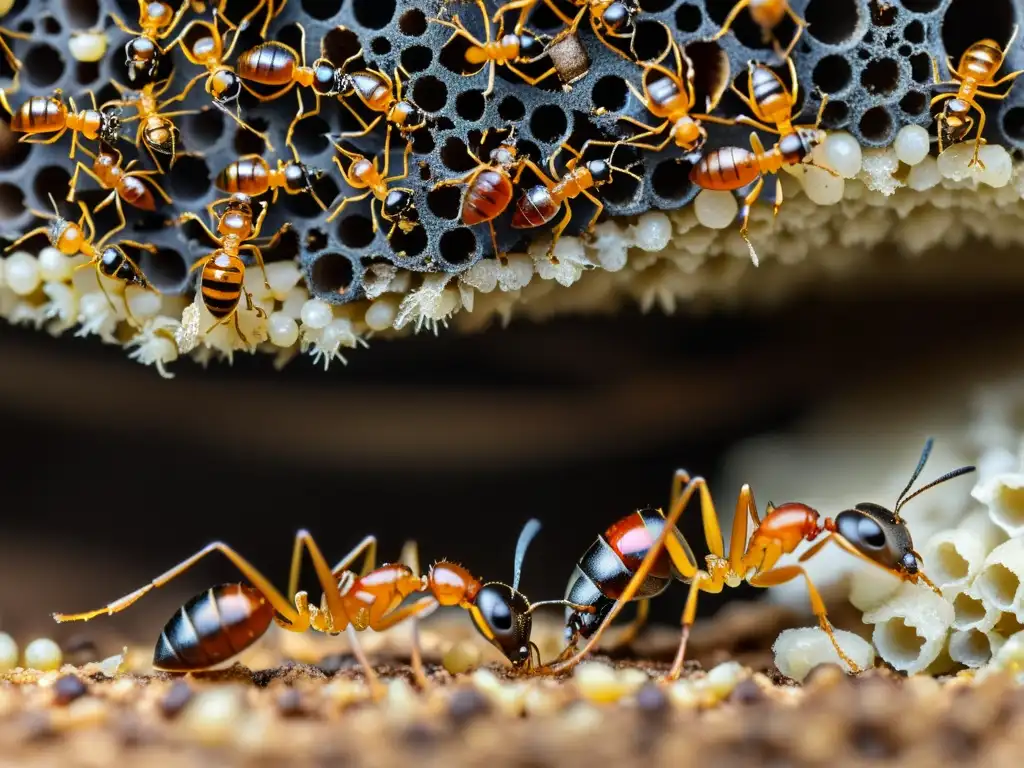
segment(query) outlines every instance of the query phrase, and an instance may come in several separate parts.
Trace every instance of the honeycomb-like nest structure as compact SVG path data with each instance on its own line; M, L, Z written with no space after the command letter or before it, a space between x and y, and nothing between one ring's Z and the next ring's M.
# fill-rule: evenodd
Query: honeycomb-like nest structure
M297 47L300 23L307 34L306 56L311 63L320 48L338 65L362 47L362 60L349 69L408 70L403 94L430 117L427 126L415 132L408 178L396 184L412 188L419 224L409 232L372 231L368 200L350 206L333 223L308 195L282 195L269 212L265 234L290 221L295 231L267 255L269 259L298 258L312 294L336 304L362 297L362 276L369 265L383 261L413 271L457 274L494 253L486 225L465 228L459 220L462 187L433 188L439 180L461 175L474 167L466 148L485 156L512 123L517 127L518 149L543 166L562 141L579 148L585 140L629 138L631 129L618 118L625 116L656 123L625 84L641 85L642 67L628 58L652 59L666 48L666 28L687 50L695 65L698 102L725 87L724 60L737 87L745 89L747 61L767 62L786 78L773 47L745 10L728 35L708 43L737 0L638 0L632 44L606 38L618 51L600 41L588 21L580 25L578 38L590 59L585 74L566 87L557 76L531 86L499 65L494 92L485 100L486 72L465 73L463 40L449 41L452 29L429 21L457 14L475 36L485 34L476 4L430 0L291 0L271 25L268 37ZM865 147L889 145L902 125L931 125L932 55L946 78L945 57L956 59L972 43L989 36L1003 43L1022 16L1021 0L789 0L793 10L810 24L793 53L800 86L800 122L813 122L823 93L829 96L822 127L848 130ZM129 37L109 17L114 12L134 27L139 13L136 0L17 0L2 24L31 38L10 42L24 64L20 90L10 98L15 107L32 95L51 95L57 87L83 104L91 88L100 103L118 97L110 78L128 84L123 48ZM224 196L210 183L217 172L244 153L266 153L263 141L216 110L200 84L181 107L201 111L177 120L184 150L162 182L175 203L153 216L125 206L130 225L124 236L158 245L158 254L139 253L140 265L157 290L174 295L191 291L190 265L212 249L194 226L168 226L182 211L202 212L207 203ZM66 139L50 146L20 144L0 161L0 234L10 240L37 224L29 209L49 210L48 196L63 200L73 168ZM683 207L697 194L687 175L694 160L673 145L658 154L625 147L615 153L614 165L631 167L643 183L621 173L598 191L608 215L628 215ZM349 190L331 160L336 153L327 136L360 128L354 117L335 99L324 99L320 116L301 122L294 141L305 164L329 171L316 187L321 198L336 205ZM265 103L243 94L241 105L244 118L271 136L278 156L288 158L283 136L298 107L294 92ZM1005 101L986 101L988 141L1024 149L1024 89L1016 88ZM98 28L109 35L109 51L98 64L76 62L69 54L69 37L77 30ZM495 222L501 250L521 249L551 227L516 231L508 225L514 204ZM725 145L748 146L750 128L710 125L707 149ZM162 73L174 68L173 95L198 71L176 47ZM554 37L562 26L541 2L527 23L531 30ZM381 152L385 130L381 127L348 145L369 157ZM582 197L572 202L573 218L567 234L581 233L594 208ZM259 41L262 15L241 36L230 62ZM747 112L741 102L727 90L715 113L727 117ZM107 194L83 177L80 197L92 206ZM126 162L138 156L144 168L152 164L127 141L120 143ZM1004 72L1024 64L1019 44L1008 53ZM250 3L231 0L226 16L237 22ZM787 44L796 27L787 18L775 32ZM392 147L392 174L401 166L401 140ZM114 221L106 211L96 220L101 235ZM523 69L535 74L550 66L547 58ZM569 0L551 0L571 16L575 10ZM213 18L208 10L186 14L186 20ZM312 94L304 88L304 103L312 107ZM481 133L492 129L481 150Z

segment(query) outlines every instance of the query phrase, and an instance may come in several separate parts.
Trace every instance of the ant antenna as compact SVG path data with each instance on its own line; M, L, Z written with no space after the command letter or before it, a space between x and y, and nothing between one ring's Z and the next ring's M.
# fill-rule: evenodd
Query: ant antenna
M512 587L513 591L518 591L518 587L520 579L523 561L527 550L531 542L541 528L541 523L536 519L530 519L524 526L520 534L515 552L514 569L514 573Z
M58 219L61 217L57 203L56 203L52 193L48 193L48 197L50 201L53 208L55 214Z
M934 439L930 437L926 441L919 461L908 483L897 499L894 511L895 518L899 519L899 511L905 504L923 492L937 485L965 474L975 471L976 467L972 466L964 466L949 472L915 491L908 496L907 494L923 469L933 447Z

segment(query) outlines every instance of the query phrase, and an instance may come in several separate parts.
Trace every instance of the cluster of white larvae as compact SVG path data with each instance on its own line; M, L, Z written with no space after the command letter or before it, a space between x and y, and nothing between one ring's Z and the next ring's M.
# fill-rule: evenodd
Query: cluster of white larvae
M526 254L511 254L503 261L483 260L459 276L410 274L385 264L372 265L364 281L366 298L340 307L312 298L292 262L268 264L271 288L268 292L257 269L247 271L246 286L267 318L242 308L239 314L246 345L229 325L217 326L196 298L162 297L103 278L110 301L103 295L93 269L72 270L84 259L67 259L49 247L35 255L22 250L0 261L0 315L15 323L31 324L55 334L70 330L127 346L132 358L169 376L167 366L186 353L204 363L214 356L230 360L235 352L255 349L275 355L280 366L301 352L328 366L371 338L455 323L462 329L477 329L496 318L505 323L515 314L540 319L565 311L610 311L627 300L668 312L696 299L777 298L791 290L794 264L835 272L846 270L880 242L893 242L910 255L940 244L954 248L973 236L1004 245L1024 241L1018 206L1024 194L1024 173L1001 146L987 145L981 148L982 166L968 167L974 143L955 145L936 158L928 154L929 137L924 127L903 127L891 148L864 151L851 136L837 131L816 152L816 159L837 171L838 177L814 167L797 167L782 175L786 204L774 220L770 204L755 205L749 232L763 265L756 273L736 226L737 200L731 192L700 191L693 205L669 213L651 212L630 220L611 220L600 224L590 238L562 238L554 262L545 256L546 242L538 241ZM128 324L124 297L141 329Z

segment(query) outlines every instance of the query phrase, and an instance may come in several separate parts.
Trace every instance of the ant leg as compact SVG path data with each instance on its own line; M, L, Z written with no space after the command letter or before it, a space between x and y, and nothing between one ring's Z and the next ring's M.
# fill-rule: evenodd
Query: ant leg
M781 135L780 131L776 128L771 127L745 115L739 115L734 119L734 122L753 127L760 130L778 135Z
M706 573L699 571L690 584L681 622L682 626L678 648L672 665L669 671L663 679L665 682L677 680L682 672L689 635L696 618L697 601L702 588L706 585L710 587L709 591L714 591L715 580Z
M775 199L773 205L773 217L777 216L780 209L783 203L783 192L781 180L777 175L776 178L776 182Z
M1010 81L1014 80L1022 74L1024 74L1024 70L1018 70L1008 74L996 81L985 86L986 88L990 88L998 86ZM976 91L974 95L983 95L992 98L1005 99L1008 95L1009 92L1001 95L989 94L983 93Z
M514 29L515 34L520 33L528 15L540 0L513 0L510 2L506 3L497 10L492 18L493 23L504 23L504 14L510 11L520 10L520 17Z
M25 135L19 140L24 143L34 144L49 145L53 144L60 140L67 131L68 129L66 126L47 139L35 138L31 137L31 135ZM73 132L73 136L77 137L77 132ZM73 154L69 156L73 158Z
M596 208L584 231L589 234L596 225L597 220L604 209L604 204L597 197L587 190L582 190L582 195L592 202Z
M341 202L329 216L326 220L327 224L333 222L346 206L352 203L360 201L367 198L371 193L368 191L360 195L344 198Z
M649 615L650 599L646 598L639 601L637 605L637 613L632 622L623 629L613 643L609 643L605 648L606 651L614 651L620 649L628 648L636 639L645 625Z
M984 142L983 136L986 120L986 115L984 110L977 103L972 100L968 100L969 104L975 107L979 114L978 125L976 134L974 151L969 166L978 166L982 171L985 167L984 163L979 159L980 148Z
M729 554L730 568L736 573L744 573L748 570L744 561L747 539L748 519L753 521L755 528L761 525L753 492L749 485L745 484L741 488L736 505L729 545Z
M185 100L194 86L203 79L208 77L208 73L204 72L197 75L190 80L179 94L170 98L161 104L158 109L162 109L170 104Z
M265 133L259 131L250 125L236 113L219 104L215 101L214 103L225 113L241 127L249 131L264 141L269 152L275 152L273 144L269 136Z
M341 103L354 115L359 123L363 126L364 130L355 132L344 132L339 135L339 139L352 138L359 138L368 135L372 130L384 117L382 114L368 124L362 119L351 105L347 103L344 99L340 99Z
M220 237L214 233L201 218L192 212L186 211L181 214L176 221L179 226L189 221L196 222L203 230L206 235L215 243L220 243Z
M141 33L137 30L134 30L128 27L124 21L114 12L108 14L117 27L122 31L133 36L137 36ZM145 10L142 0L140 0L140 12Z
M741 11L749 5L752 0L740 0L732 9L723 22L719 31L709 39L709 42L717 40L724 36L729 30Z
M719 557L724 557L724 544L720 525L705 483L701 490L702 521L704 534L710 553ZM674 509L690 484L694 482L687 471L682 469L677 469L673 476L672 488L669 509ZM690 558L696 568L696 561L691 553ZM672 538L665 543L671 549Z
M245 250L249 250L253 253L257 263L264 277L265 288L270 289L269 279L267 275L264 259L260 248L254 245L248 244Z
M773 570L758 574L749 580L750 585L761 587L768 587L780 585L800 576L805 578L807 585L812 611L818 620L821 628L825 631L839 656L849 667L854 674L863 671L843 650L835 636L833 628L827 617L827 611L820 594L803 567L798 565L778 567Z
M104 235L96 244L96 248L99 249L109 242L114 235L122 231L126 228L127 224L119 194L115 199L115 207L118 217L118 225ZM91 237L95 237L95 227L93 223L91 215L86 207L80 202L84 217L92 233Z
M352 565L365 552L363 565L358 576L364 576L373 570L376 566L377 538L371 535L365 538L332 568L332 576L336 579L344 572L350 570Z
M167 204L172 204L173 200L169 196L163 188L152 176L157 175L157 171L138 171L131 174L137 177L144 177L148 183L152 186Z
M759 265L759 261L753 246L748 237L748 223L752 205L759 197L764 185L764 177L760 176L756 184L748 195L744 198L740 213L741 219L740 233L748 247L753 263L755 267Z
M295 116L289 125L286 135L285 143L286 147L290 149L296 162L300 162L300 157L297 149L294 145L294 132L299 122L304 119L321 114L321 101L319 95L314 90L315 103L315 107L311 112L305 113L301 90L296 89L298 105L298 110Z
M555 248L564 230L568 225L572 217L571 207L567 200L563 204L565 211L562 218L559 222L553 229L551 233L551 241L546 253L547 258L554 263L558 262L557 258L554 254Z
M429 595L420 598L411 604L398 609L384 616L379 622L372 624L370 628L377 632L382 632L408 619L412 622L413 639L411 653L411 665L414 678L421 689L428 689L431 685L424 671L418 630L419 620L428 617L439 605L435 597Z
M540 181L550 188L555 186L556 182L550 177L528 157L523 156L521 159L521 164L512 183L518 183L524 169L528 168L537 176Z
M337 587L338 568L331 568L312 535L305 528L296 532L290 570L288 594L293 595L297 593L302 561L303 550L308 552L330 611L335 620L339 622L341 618L346 616L343 601ZM369 549L371 555L375 554L376 540L368 536L351 552L346 556L345 560L355 560L364 549Z
M98 184L103 189L105 186L96 174L89 168L80 161L76 163L76 167L69 183L69 192L66 198L67 202L74 202L74 197L76 190L80 172L83 171Z
M790 58L797 43L799 41L807 26L807 22L792 10L792 8L787 3L785 7L786 12L794 22L797 28L795 33L790 43L782 54L782 58L786 59Z
M119 197L117 190L113 191L97 205L93 208L95 213L99 213L107 207ZM68 201L73 202L70 198Z
M24 243L25 242L39 235L44 235L49 236L50 227L47 225L38 227L28 232L15 241L10 245L4 249L4 253L8 253ZM46 218L39 213L35 213L34 215Z
M679 519L695 492L700 492L702 513L707 531L709 519L714 521L717 528L717 517L705 479L698 477L692 479L682 491L666 517L661 533L648 550L643 560L610 610L584 646L572 656L549 665L543 671L549 674L556 674L569 671L593 651L604 632L628 602L632 600L645 581L659 556L666 550L672 555L673 548L667 544L675 529ZM694 564L685 558L673 559L673 565L684 579L696 579L699 571ZM710 550L713 542L708 542Z
M563 24L571 25L574 20L565 15L553 0L541 0ZM516 34L520 34L522 23L518 23L515 29ZM521 13L521 21L525 21L525 16Z
M554 74L557 74L557 68L553 67L540 75L535 77L529 76L511 64L505 64L506 69L516 75L525 82L528 86L534 86ZM493 84L493 75L492 82Z
M412 141L406 143L406 148L403 154L403 171L401 175L387 177L383 178L385 183L402 180L408 177L409 169L409 160L412 150Z
M380 683L377 675L369 661L362 647L355 628L350 622L346 630L352 652L363 669L372 698L378 700L384 695L385 690Z
M502 265L507 265L507 254L503 253L498 246L495 228L494 229L493 219L487 221L493 250L496 260L497 258Z
M153 589L161 587L186 571L207 555L215 551L223 553L281 615L291 623L291 628L303 625L303 618L295 608L261 573L242 556L225 543L217 541L208 545L141 588L99 609L77 614L53 614L53 618L59 623L71 621L86 621L103 614L110 615L124 610ZM337 591L335 583L333 591ZM308 626L308 619L304 622ZM308 627L303 626L303 631Z

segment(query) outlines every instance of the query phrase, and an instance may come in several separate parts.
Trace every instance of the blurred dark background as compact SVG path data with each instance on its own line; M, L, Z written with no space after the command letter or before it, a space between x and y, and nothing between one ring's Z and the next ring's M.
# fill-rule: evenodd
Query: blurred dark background
M0 587L0 629L63 637L83 626L54 626L48 613L91 609L126 593L217 537L232 543L284 589L294 530L309 527L333 563L368 532L379 536L381 559L397 558L404 539L418 539L424 566L441 557L458 560L484 579L510 580L513 550L521 524L534 515L545 524L526 561L522 587L534 599L561 597L575 560L610 523L642 505L666 505L672 471L678 466L714 478L726 451L743 437L788 427L820 404L927 364L932 371L964 367L1001 349L997 333L1021 327L1018 296L937 291L919 300L906 297L894 283L892 290L858 291L859 299L793 300L770 314L751 310L671 317L625 312L614 317L514 323L506 330L379 341L326 373L301 357L278 373L267 356L237 356L233 367L178 361L173 382L131 361L117 348L0 325L0 421L3 431L3 583ZM177 605L207 585L238 577L218 556L116 619L118 628L150 639ZM654 618L675 623L684 593L672 591L654 603ZM701 603L705 613L754 591L743 589ZM688 514L683 530L701 552L699 515ZM720 511L731 511L737 489L716 488Z

